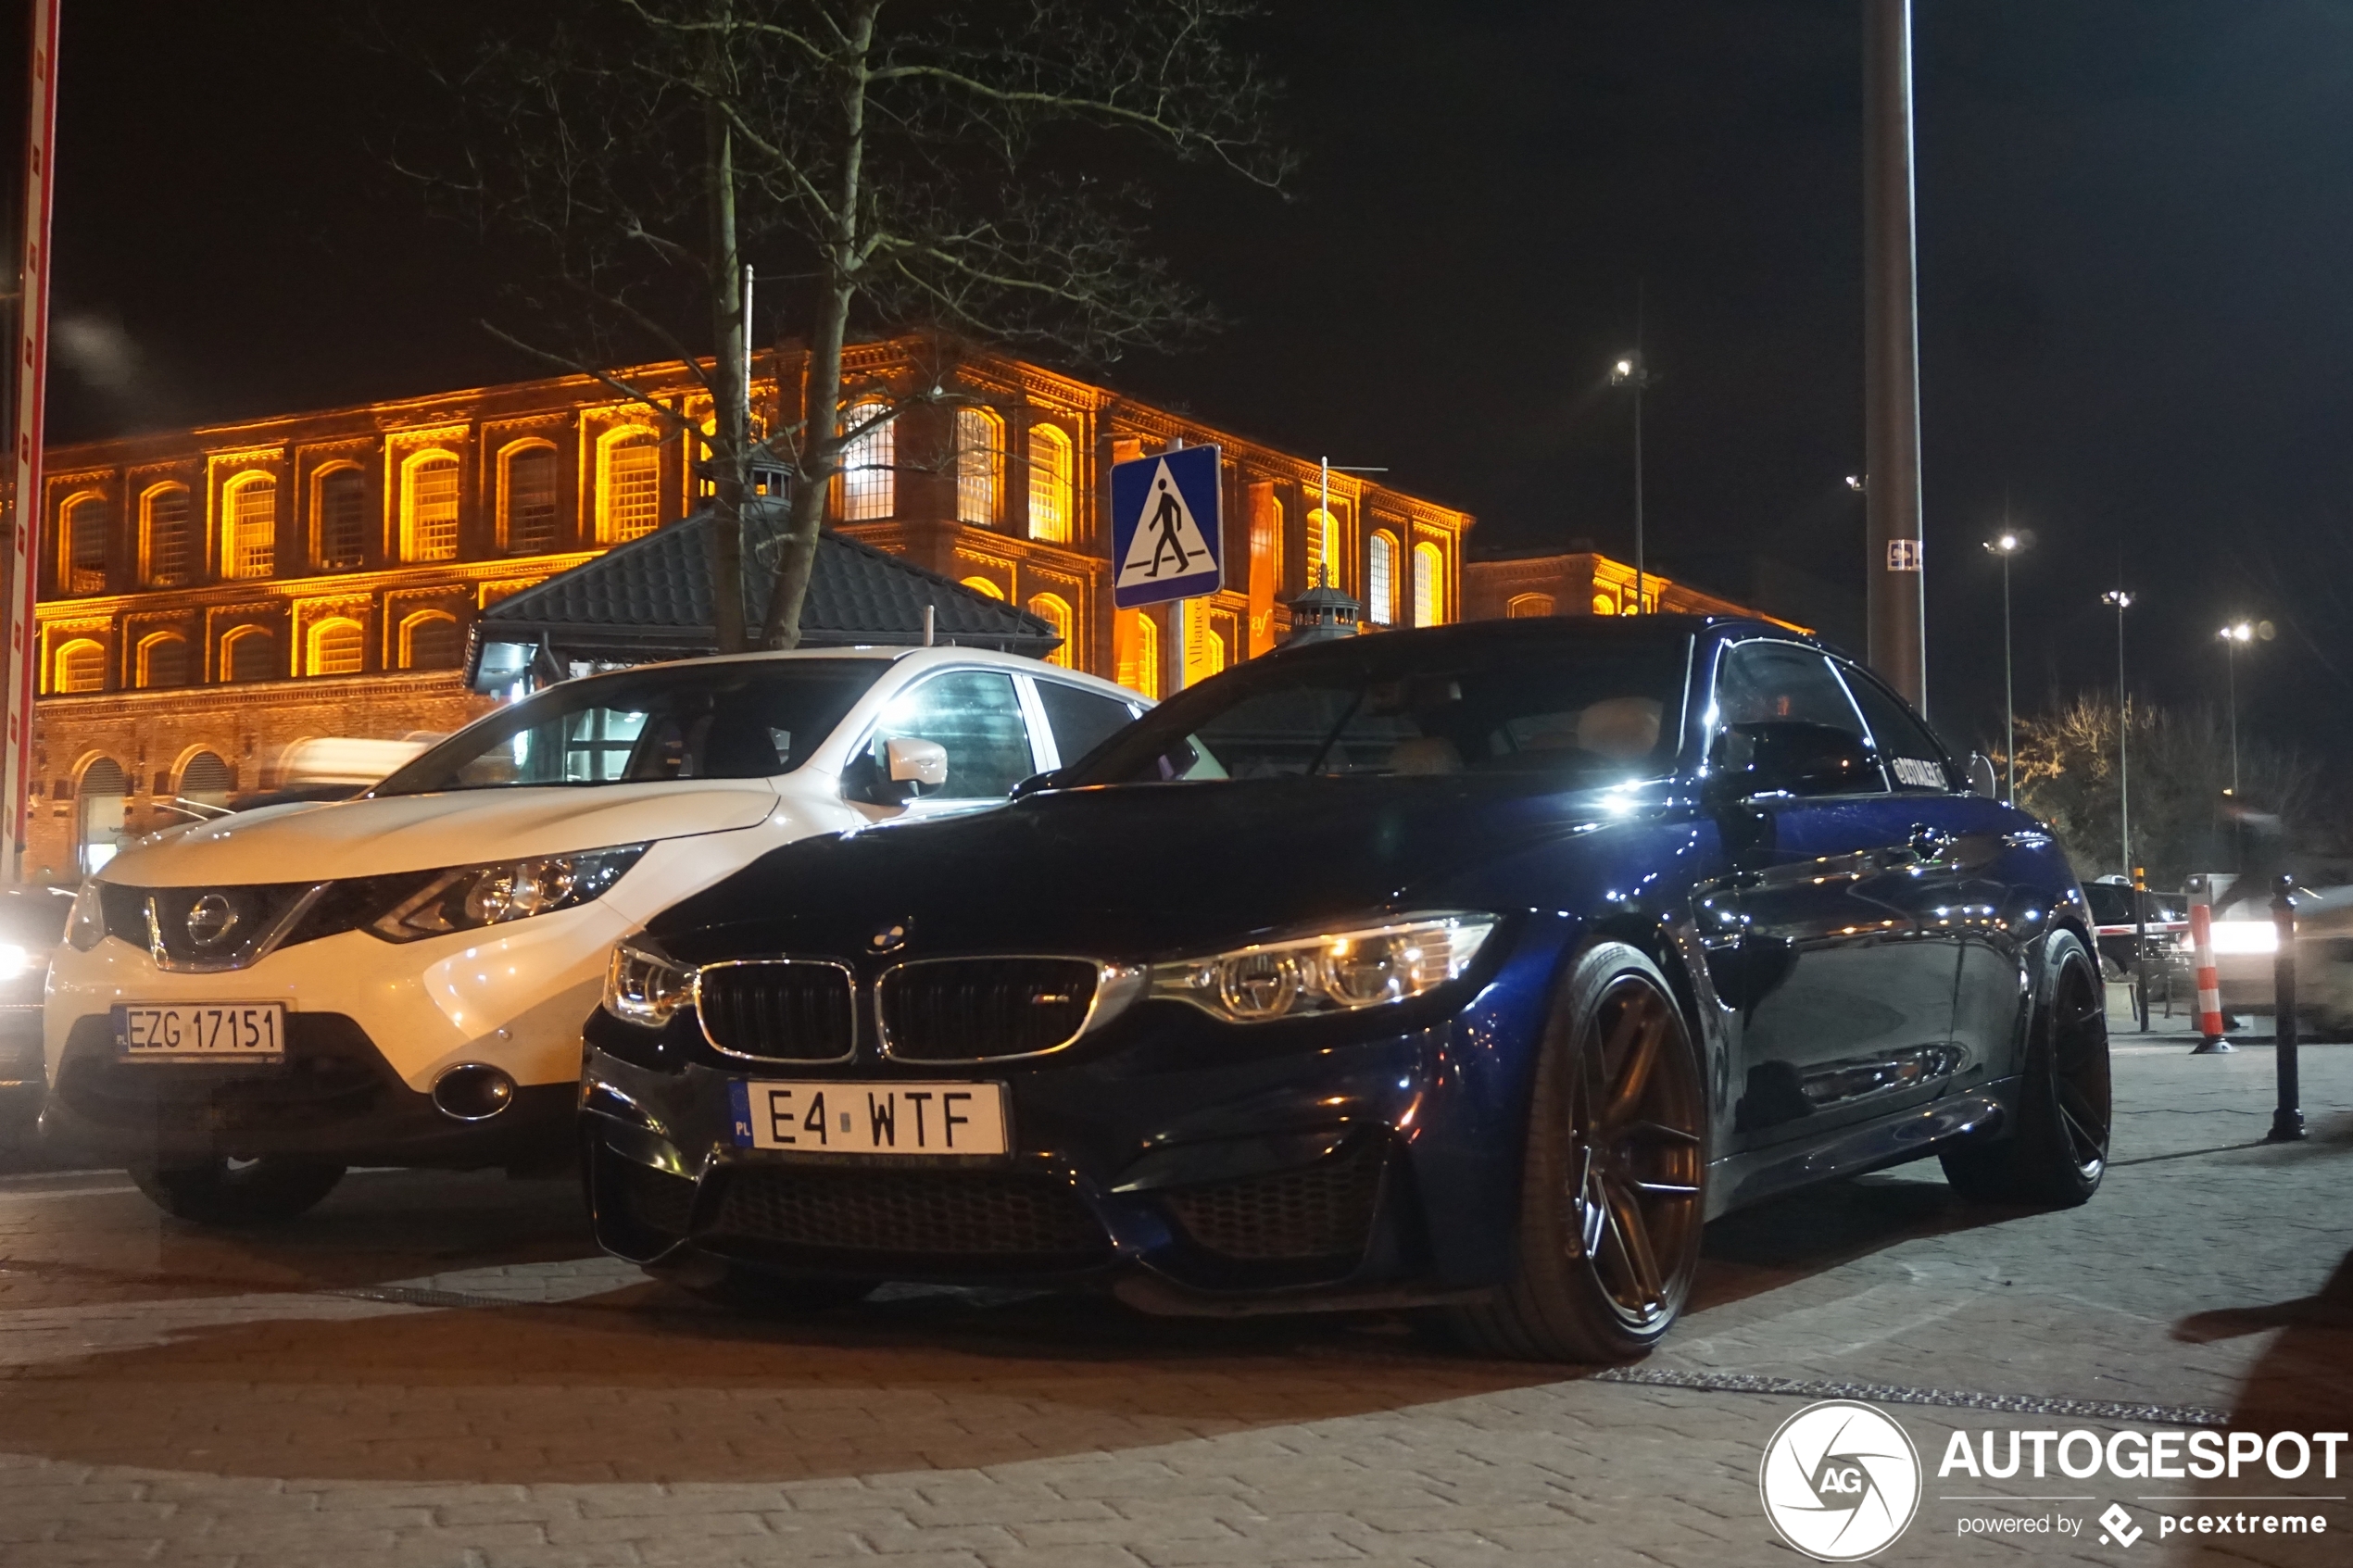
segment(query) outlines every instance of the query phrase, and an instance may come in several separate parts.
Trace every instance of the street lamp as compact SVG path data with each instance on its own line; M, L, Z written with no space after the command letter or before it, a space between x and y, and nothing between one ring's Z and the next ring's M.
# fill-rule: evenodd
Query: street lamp
M2240 648L2253 639L2256 629L2247 621L2239 621L2221 627L2217 633L2226 650L2226 682L2232 770L2231 795L2236 799L2240 789L2239 746L2235 700L2235 659Z
M1633 398L1634 515L1634 550L1637 579L1636 608L1639 613L1646 608L1642 426L1642 395L1652 378L1638 350L1617 360L1611 368L1610 385L1631 387Z
M2015 801L2015 722L2010 568L2012 558L2028 546L2027 536L2014 530L2006 529L1994 539L1985 542L1983 548L2001 558L2003 571L2003 601L2005 678L2007 799Z
M2101 601L2117 611L2117 651L2120 706L2120 733L2119 743L2120 842L2123 873L2129 882L2136 883L2130 844L2129 798L2129 696L2126 682L2124 612L2133 602L2133 596L2120 587L2104 594Z

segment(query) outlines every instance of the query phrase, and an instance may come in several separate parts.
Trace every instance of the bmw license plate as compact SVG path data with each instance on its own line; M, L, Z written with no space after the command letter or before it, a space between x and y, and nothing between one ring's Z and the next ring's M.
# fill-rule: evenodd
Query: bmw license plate
M968 1156L1005 1154L1010 1148L1003 1084L964 1082L789 1082L736 1080L729 1084L734 1145L743 1148L834 1154Z
M230 1059L252 1060L283 1060L285 1053L287 1007L282 1002L152 1005L116 1005L111 1010L117 1047L128 1059Z

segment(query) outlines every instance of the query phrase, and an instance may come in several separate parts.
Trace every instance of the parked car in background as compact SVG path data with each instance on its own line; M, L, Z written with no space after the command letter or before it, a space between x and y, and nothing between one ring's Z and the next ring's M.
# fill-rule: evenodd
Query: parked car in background
M2137 911L2133 886L2120 875L2085 882L2082 887L2095 922L2099 953L2114 973L2129 973L2145 959L2158 974L2176 961L2189 931L2186 902L2180 897L2144 890Z
M1965 768L1887 686L1809 640L1766 622L1648 617L1490 621L1286 647L1210 679L984 817L891 823L775 849L623 939L588 1036L582 1104L592 1223L606 1248L701 1288L772 1305L855 1299L883 1279L1107 1286L1139 1307L1177 1313L1443 1304L1470 1343L1492 1353L1584 1360L1638 1355L1668 1329L1692 1286L1705 1220L1803 1185L1932 1155L1972 1198L2080 1204L2102 1180L2109 1129L2108 1055L2090 920L2067 858L2042 822L1967 787Z
M44 987L53 954L61 944L73 897L70 889L34 886L0 890L0 1148L20 1140L31 1128L44 1099L42 1011Z
M1018 780L1081 755L1140 712L1143 700L1117 686L1031 659L943 646L742 656L652 666L566 682L504 708L419 755L359 799L273 805L186 826L127 847L83 888L53 976L45 1017L50 1122L57 1132L125 1163L147 1196L174 1215L222 1223L287 1217L320 1200L349 1164L548 1167L571 1160L582 1019L596 1009L611 947L654 912L799 836L1000 805Z

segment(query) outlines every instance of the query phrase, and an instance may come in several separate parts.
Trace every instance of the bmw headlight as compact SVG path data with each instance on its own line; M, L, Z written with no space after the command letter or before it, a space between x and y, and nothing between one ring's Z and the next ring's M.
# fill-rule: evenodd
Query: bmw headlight
M1227 1022L1243 1023L1353 1011L1416 997L1462 975L1498 924L1497 916L1475 913L1436 913L1403 917L1391 923L1247 947L1222 953L1151 966L1149 996L1188 1002Z
M440 872L369 927L375 935L399 943L506 923L587 903L608 892L645 853L648 845L636 844L582 852L547 856L452 869Z
M602 1001L605 1010L626 1022L650 1028L664 1027L678 1008L692 1003L697 970L676 962L648 945L624 942L616 946L610 960Z

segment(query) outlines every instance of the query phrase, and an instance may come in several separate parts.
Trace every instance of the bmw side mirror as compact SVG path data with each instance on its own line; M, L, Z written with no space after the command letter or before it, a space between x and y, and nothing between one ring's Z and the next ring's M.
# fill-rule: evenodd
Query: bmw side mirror
M1971 752L1967 766L1967 777L1970 793L1988 798L1997 798L2000 793L1997 775L1990 759L1981 752Z
M1046 771L1030 775L1015 784L1010 793L1009 799L1018 800L1056 787L1059 776L1058 771Z

